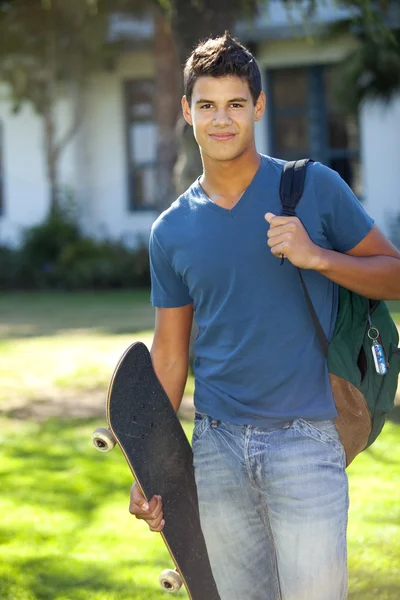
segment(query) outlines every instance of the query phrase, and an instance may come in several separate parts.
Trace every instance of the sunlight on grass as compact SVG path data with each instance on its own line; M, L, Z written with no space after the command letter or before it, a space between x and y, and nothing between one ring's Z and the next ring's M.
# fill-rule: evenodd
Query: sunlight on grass
M97 421L74 421L52 420L42 424L2 419L0 425L3 451L0 460L0 475L2 482L0 510L6 517L0 526L0 547L3 553L0 568L0 599L5 600L19 598L23 600L147 600L167 598L158 587L158 574L173 565L159 535L150 533L145 525L128 515L128 500L132 477L119 448L106 455L96 452L90 445L90 435L94 428L105 423ZM400 591L400 508L398 502L400 455L399 426L388 422L382 435L371 450L358 457L349 470L351 501L349 532L350 600L398 600ZM185 422L185 430L190 438L192 424ZM183 591L179 597L186 598Z
M150 348L153 335L154 311L149 303L147 291L130 292L104 292L97 294L84 293L78 294L6 294L0 298L0 331L6 332L7 336L0 344L0 401L26 398L39 400L57 397L65 391L81 393L100 389L106 391L115 366L127 347L135 341L142 341ZM186 393L193 394L193 378L189 377ZM30 331L36 332L37 337L30 337Z
M133 480L119 448L106 455L97 453L89 443L91 433L95 427L105 423L95 422L49 421L43 425L3 420L1 422L2 444L6 451L0 461L0 476L2 480L1 513L9 515L0 526L0 546L2 550L2 560L0 566L0 596L2 600L27 599L47 600L114 599L123 600L166 599L158 584L158 576L163 569L172 567L172 562L159 535L150 533L144 523L136 521L128 512L129 489ZM178 597L186 597L183 591Z
M394 600L400 598L400 505L398 501L400 496L400 426L389 422L385 426L384 431L373 446L359 456L349 470L351 497L349 520L349 559L351 578L350 599L365 600Z
M96 426L105 426L104 420L49 420L43 423L5 419L0 419L0 476L2 484L0 508L3 518L0 524L0 600L161 600L167 597L158 587L158 574L172 563L159 535L150 533L145 525L132 518L127 511L132 476L119 449L106 455L96 452L90 445L90 435ZM137 340L151 344L154 315L146 292L110 292L97 294L4 294L0 299L0 333L4 336L0 343L0 400L57 398L68 393L78 402L82 394L100 390L106 392L113 369L128 345ZM351 497L349 529L350 600L399 600L400 593L400 425L389 422L373 447L359 456L349 469ZM400 301L388 304L400 325ZM186 393L193 393L193 377L188 382ZM191 423L185 423L187 434L191 432ZM183 591L178 597L187 598Z

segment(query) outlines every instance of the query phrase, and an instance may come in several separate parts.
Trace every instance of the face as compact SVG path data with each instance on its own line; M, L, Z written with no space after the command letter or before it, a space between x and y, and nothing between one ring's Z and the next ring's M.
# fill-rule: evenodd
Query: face
M191 104L190 106L185 97L181 100L185 120L193 127L194 134L203 156L219 161L228 161L237 158L247 150L255 147L254 134L254 123L262 118L265 108L265 96L262 91L255 107L247 82L235 76L229 76L217 78L208 76L198 78L194 85Z

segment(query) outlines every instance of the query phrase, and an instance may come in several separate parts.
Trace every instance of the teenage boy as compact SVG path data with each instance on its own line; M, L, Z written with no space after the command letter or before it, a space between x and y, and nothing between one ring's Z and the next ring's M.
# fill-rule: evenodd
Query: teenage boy
M193 314L198 327L194 358L196 418L193 439L194 464L202 527L221 600L343 600L347 594L346 534L348 511L348 483L345 468L345 454L333 419L337 416L325 360L294 267L302 268L314 306L328 339L333 334L338 306L338 284L374 299L400 298L400 254L377 228L356 197L338 174L317 162L309 164L304 193L297 209L298 217L282 217L279 184L284 162L256 152L254 124L264 115L266 99L262 91L260 72L254 57L236 40L227 35L201 43L188 59L184 71L185 95L182 100L183 116L193 129L203 161L203 175L154 222L150 242L152 302L156 309L156 323L151 355L156 372L176 411L181 402L188 371L189 341ZM163 530L162 498L155 496L147 503L134 483L131 492L130 512L148 523L153 531Z

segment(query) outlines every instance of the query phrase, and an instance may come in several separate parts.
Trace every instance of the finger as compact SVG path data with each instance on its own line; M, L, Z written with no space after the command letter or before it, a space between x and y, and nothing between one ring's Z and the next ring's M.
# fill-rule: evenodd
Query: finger
M148 514L148 512L144 510L141 506L131 502L129 506L129 512L137 518L140 519L146 518Z
M156 532L161 532L164 528L165 524L165 520L163 518L158 525L157 527L151 526L150 529L151 531Z
M157 530L160 526L162 522L164 519L162 511L161 511L157 518L152 519L147 521L148 524L150 529L153 530Z
M272 254L277 257L279 258L286 257L287 255L287 253L285 249L285 245L284 243L280 243L272 248L271 249Z
M160 515L163 516L162 504L161 499L153 509L145 512L140 508L133 513L139 519L144 520L149 523L160 520Z
M285 248L285 250L287 250L291 240L287 233L285 234L273 237L269 239L268 239L267 243L270 248L274 248L279 245L283 245Z
M290 222L274 227L270 227L267 232L267 237L269 238L284 234L285 233L294 233L296 230L296 224L292 222Z
M162 502L160 497L158 495L156 505L155 503L154 508L152 505L149 512L145 515L145 519L146 521L150 521L158 519L161 514L162 516L163 510Z
M272 219L276 218L274 217L276 216L272 213L269 212L265 214L265 220L269 223L271 224Z
M131 503L133 503L139 506L143 506L144 510L148 510L148 502L139 488L136 482L131 486L130 499Z
M140 492L140 495L135 494L131 494L131 499L129 507L129 510L131 513L139 518L145 518L149 515L151 515L156 508L158 504L157 496L155 496L148 502L144 496ZM136 498L136 501L133 499Z
M267 222L272 226L270 227L275 227L289 223L294 223L298 221L298 218L296 217L277 216L272 213L267 212L264 217Z

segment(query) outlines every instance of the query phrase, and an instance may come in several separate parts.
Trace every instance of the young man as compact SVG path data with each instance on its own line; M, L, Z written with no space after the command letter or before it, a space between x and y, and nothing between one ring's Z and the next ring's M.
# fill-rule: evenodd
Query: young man
M280 216L279 182L284 162L257 153L253 125L264 115L265 101L259 69L252 55L234 39L227 35L199 44L185 65L185 95L182 101L183 115L193 129L203 160L203 175L157 219L152 229L150 247L153 304L156 308L156 323L152 354L153 366L175 409L179 408L188 372L189 341L193 314L199 329L195 345L196 414L193 441L194 461L202 527L221 600L342 600L347 595L346 535L348 504L348 484L345 469L345 455L333 419L337 416L326 365L294 267L302 268L318 316L329 339L334 329L338 303L338 283L373 299L400 298L400 255L380 232L346 184L335 172L316 162L309 166L304 193L297 210L299 218ZM153 531L163 530L162 498L156 496L147 504L134 484L131 493L130 513L147 521Z

